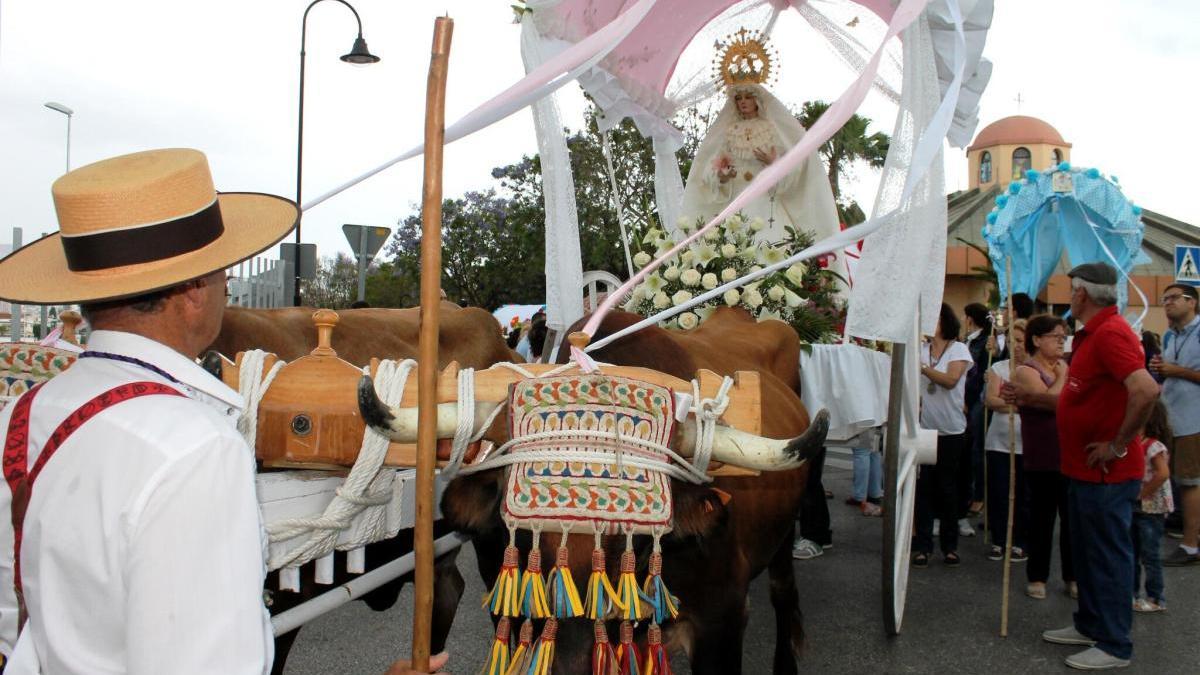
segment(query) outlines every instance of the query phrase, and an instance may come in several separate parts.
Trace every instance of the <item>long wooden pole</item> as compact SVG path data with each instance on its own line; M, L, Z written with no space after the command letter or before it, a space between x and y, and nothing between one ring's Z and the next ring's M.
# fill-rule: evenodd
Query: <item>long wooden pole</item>
M1002 612L1000 633L1001 637L1008 637L1008 616L1011 569L1011 554L1013 542L1013 525L1015 506L1015 447L1016 439L1014 406L1008 406L1009 444L1008 499L1004 558ZM1008 286L1006 332L1006 340L1012 355L1013 298L1012 287L1012 270L1011 257L1006 257L1006 277ZM1010 356L1010 377L1015 369Z
M419 672L429 672L434 573L434 488L436 457L438 356L441 259L442 181L446 79L453 24L449 17L438 17L435 23L427 85L422 208L421 270L418 384L418 432L416 477L414 549L415 554L412 665Z

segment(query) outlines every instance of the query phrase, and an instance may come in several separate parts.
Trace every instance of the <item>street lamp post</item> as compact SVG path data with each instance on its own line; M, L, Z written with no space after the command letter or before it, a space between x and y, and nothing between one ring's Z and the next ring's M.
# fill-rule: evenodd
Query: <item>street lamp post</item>
M307 20L310 9L324 0L313 0L303 13L300 58L299 85L298 125L296 172L296 204L301 205L304 103L305 63L305 48ZM345 0L335 0L352 11L358 25L358 33L350 52L340 57L342 61L353 64L366 65L378 62L380 58L370 53L362 34L361 20L356 10ZM295 232L294 274L294 306L301 306L300 274L301 214L297 221Z
M45 107L54 111L64 114L67 121L66 146L65 168L66 172L70 172L70 153L71 123L73 115L73 110L63 104L51 101L44 104ZM40 310L40 337L45 338L48 334L48 307L44 304Z
M70 152L71 122L73 114L72 109L60 103L54 102L48 102L44 104L46 108L62 113L66 116L67 123L66 146L66 171L70 172Z

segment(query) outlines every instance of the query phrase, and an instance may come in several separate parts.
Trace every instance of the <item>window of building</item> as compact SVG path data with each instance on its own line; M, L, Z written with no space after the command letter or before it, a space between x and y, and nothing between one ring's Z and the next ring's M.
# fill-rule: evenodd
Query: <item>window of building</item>
M1063 161L1063 154L1061 150L1056 148L1052 152L1052 157L1054 165L1056 166Z
M992 162L990 152L984 151L981 156L979 171L979 183L983 184L992 181Z
M1017 180L1023 178L1026 171L1032 168L1031 155L1030 151L1024 147L1019 147L1013 151L1012 158L1012 179Z

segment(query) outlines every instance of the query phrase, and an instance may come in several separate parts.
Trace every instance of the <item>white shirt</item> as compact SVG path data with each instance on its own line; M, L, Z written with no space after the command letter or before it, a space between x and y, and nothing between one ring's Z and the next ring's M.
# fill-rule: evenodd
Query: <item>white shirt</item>
M0 651L12 654L5 675L20 673L182 673L260 674L270 670L274 650L269 617L262 600L265 543L255 491L255 460L235 426L243 399L184 356L157 342L129 333L95 331L88 350L136 357L174 376L176 384L141 366L104 358L84 358L43 386L31 406L29 467L54 428L83 403L118 384L143 380L169 383L187 396L152 395L124 401L90 419L62 444L35 482L25 521L22 554L23 587L30 617L16 645L17 611L13 582L13 531L10 519L11 491L0 487ZM14 404L0 413L0 428L6 429Z
M1009 452L1009 421L1008 414L1004 412L995 412L988 426L984 444L984 449L990 451ZM1002 384L1010 379L1010 360L1004 360L993 364L988 374L988 383L997 378ZM1015 435L1015 454L1022 455L1021 425L1020 414L1013 414L1013 431Z
M966 370L950 390L935 384L932 393L928 389L932 381L923 375L920 379L921 393L920 424L922 428L937 430L939 435L956 435L966 431L966 417L964 411ZM958 361L965 361L968 369L974 363L969 350L965 344L959 341L954 341L948 345L941 357L935 362L930 359L931 342L922 345L921 362L939 372L947 372L951 364Z

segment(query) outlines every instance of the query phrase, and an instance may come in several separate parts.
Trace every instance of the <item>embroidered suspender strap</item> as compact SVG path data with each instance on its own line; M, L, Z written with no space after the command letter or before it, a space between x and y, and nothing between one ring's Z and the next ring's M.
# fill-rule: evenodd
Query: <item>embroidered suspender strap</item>
M121 402L148 395L183 395L174 388L157 382L141 381L119 385L98 395L84 404L68 416L51 434L31 469L27 465L30 408L33 400L42 385L38 384L15 403L8 429L3 454L4 477L12 493L11 517L14 534L14 585L19 611L19 627L23 627L27 617L21 578L21 548L23 536L23 523L30 500L32 485L48 461L66 439L96 414Z

